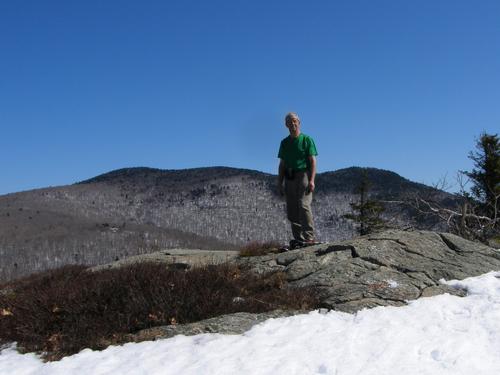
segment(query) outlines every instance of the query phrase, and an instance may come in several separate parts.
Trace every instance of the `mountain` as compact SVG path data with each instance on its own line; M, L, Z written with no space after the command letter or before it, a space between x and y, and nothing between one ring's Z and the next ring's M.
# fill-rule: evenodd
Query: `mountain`
M102 264L128 256L176 247L207 249L233 249L249 241L287 240L291 236L286 218L284 201L275 191L277 176L252 170L221 167L178 170L165 170L146 168L127 168L113 171L72 185L40 189L0 196L0 261L2 265L0 280L5 280L69 263ZM352 167L335 171L318 174L313 204L313 209L318 239L331 241L351 238L355 232L354 224L342 216L351 210L349 203L358 199L354 191L365 172L372 184L371 195L379 199L397 200L409 194L438 195L442 201L451 200L451 195L408 180L392 172L371 168ZM415 223L409 210L398 204L388 204L385 215L394 225L411 225L428 229L436 223L427 221Z

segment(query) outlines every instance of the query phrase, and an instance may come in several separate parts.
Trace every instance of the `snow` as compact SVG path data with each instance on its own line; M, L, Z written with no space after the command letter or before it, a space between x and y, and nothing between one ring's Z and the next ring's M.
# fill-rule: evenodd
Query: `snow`
M0 353L0 375L51 374L180 374L334 374L338 375L443 374L500 374L500 272L492 272L481 276L460 281L442 281L454 287L467 289L468 297L460 298L448 294L412 301L404 307L380 307L351 314L332 312L324 314L317 311L292 317L268 320L242 335L205 334L194 336L180 336L153 342L133 343L110 347L102 351L86 350L57 362L45 363L34 354L18 354L13 345Z
M397 288L399 285L396 281L392 280L388 280L387 282L390 288Z

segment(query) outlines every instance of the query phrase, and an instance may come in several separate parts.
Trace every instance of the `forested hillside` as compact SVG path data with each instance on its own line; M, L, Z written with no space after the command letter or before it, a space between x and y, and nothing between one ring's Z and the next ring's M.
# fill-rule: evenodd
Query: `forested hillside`
M127 256L176 247L211 249L231 249L250 241L288 240L290 236L284 201L276 192L276 176L255 171L222 167L181 170L162 170L146 168L130 168L118 170L72 185L42 189L0 196L0 261L2 265L0 281L68 263L100 264ZM354 189L365 172L372 183L371 195L380 199L395 200L412 193L430 194L437 192L429 187L409 181L392 172L375 169L352 168L318 174L313 206L318 240L334 240L351 238L355 232L354 223L342 217L351 210L350 203L357 199ZM405 206L388 204L384 215L391 225L432 227L433 223L428 221L414 222ZM442 199L449 199L449 195L441 192Z

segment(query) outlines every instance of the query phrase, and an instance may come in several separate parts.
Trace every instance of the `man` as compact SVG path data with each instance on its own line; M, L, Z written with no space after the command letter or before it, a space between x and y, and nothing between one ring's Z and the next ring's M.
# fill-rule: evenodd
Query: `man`
M280 146L278 156L280 159L278 179L278 187L280 194L286 196L287 212L287 217L291 223L291 227L294 239L291 243L291 247L295 247L314 243L314 227L311 207L312 199L312 195L315 189L316 165L316 158L317 152L315 144L312 138L300 132L300 119L296 113L288 113L285 118L285 126L288 128L289 136L282 140Z

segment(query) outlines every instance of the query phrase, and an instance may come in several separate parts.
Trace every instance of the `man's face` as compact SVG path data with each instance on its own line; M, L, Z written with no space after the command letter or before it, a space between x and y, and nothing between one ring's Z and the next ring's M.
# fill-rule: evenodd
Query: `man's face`
M292 137L296 137L299 135L300 131L300 121L298 118L294 117L290 118L288 118L286 122L286 126L289 130L290 134Z

